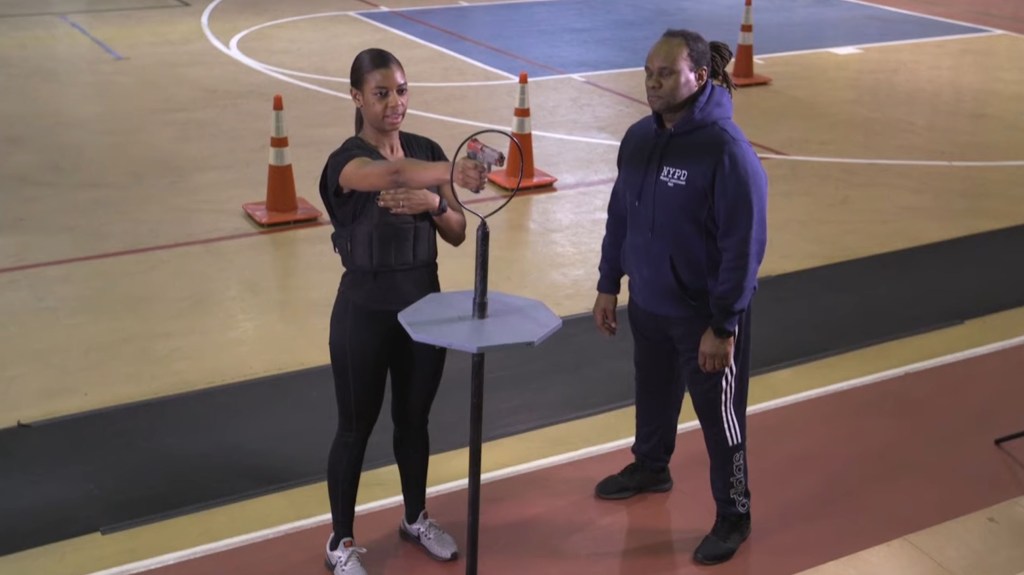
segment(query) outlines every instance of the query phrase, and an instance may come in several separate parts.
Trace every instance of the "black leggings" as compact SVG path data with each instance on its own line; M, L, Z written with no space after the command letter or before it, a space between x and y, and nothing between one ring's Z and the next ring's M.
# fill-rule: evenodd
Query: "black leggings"
M443 373L446 349L413 342L397 319L397 312L363 307L340 293L335 303L330 326L330 351L338 411L338 427L328 458L328 487L335 538L353 537L354 509L367 442L381 410L388 373L391 380L391 414L394 425L393 448L400 476L407 520L414 520L424 508L429 454L428 416Z

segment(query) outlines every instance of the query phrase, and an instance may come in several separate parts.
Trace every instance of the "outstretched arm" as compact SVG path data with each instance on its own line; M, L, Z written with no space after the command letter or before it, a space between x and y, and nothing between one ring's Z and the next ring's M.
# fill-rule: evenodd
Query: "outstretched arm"
M451 161L427 161L410 158L400 158L392 160L374 160L362 157L353 159L346 164L339 174L339 184L345 191L366 191L389 190L402 188L413 189L442 185L449 183L452 167ZM455 162L455 180L457 185L473 190L481 189L486 182L486 166L465 156Z

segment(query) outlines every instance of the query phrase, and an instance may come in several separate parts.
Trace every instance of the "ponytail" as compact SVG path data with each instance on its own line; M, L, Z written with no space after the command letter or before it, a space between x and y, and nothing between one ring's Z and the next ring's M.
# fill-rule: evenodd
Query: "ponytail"
M736 87L726 68L732 59L733 53L729 46L719 41L709 41L710 55L710 61L709 74L711 79L726 88L731 95Z
M733 56L733 52L727 44L719 41L708 41L698 33L690 30L680 29L668 29L662 34L662 39L676 39L685 43L691 65L694 70L703 67L708 68L709 79L727 89L731 95L736 86L726 69Z

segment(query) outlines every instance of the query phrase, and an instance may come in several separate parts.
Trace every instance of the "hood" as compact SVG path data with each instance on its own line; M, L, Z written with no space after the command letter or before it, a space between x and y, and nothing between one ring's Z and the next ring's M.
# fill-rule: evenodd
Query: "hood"
M732 96L727 89L717 85L709 80L704 85L694 96L694 101L690 109L676 123L672 128L674 133L683 133L698 129L714 123L732 118L733 110ZM660 128L664 127L664 123L660 114L653 114L655 123Z

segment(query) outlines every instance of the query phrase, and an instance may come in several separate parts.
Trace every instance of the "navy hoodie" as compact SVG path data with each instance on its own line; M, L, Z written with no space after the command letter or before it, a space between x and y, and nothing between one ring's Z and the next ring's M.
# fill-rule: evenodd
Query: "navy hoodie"
M630 297L645 310L670 317L699 317L716 327L735 330L741 313L746 309L757 287L757 274L766 249L767 176L750 143L732 119L732 98L726 89L708 82L700 90L691 108L673 127L665 128L659 114L653 114L631 125L622 140L618 155L618 176L611 193L599 271L598 292L618 295L622 276L628 275Z

